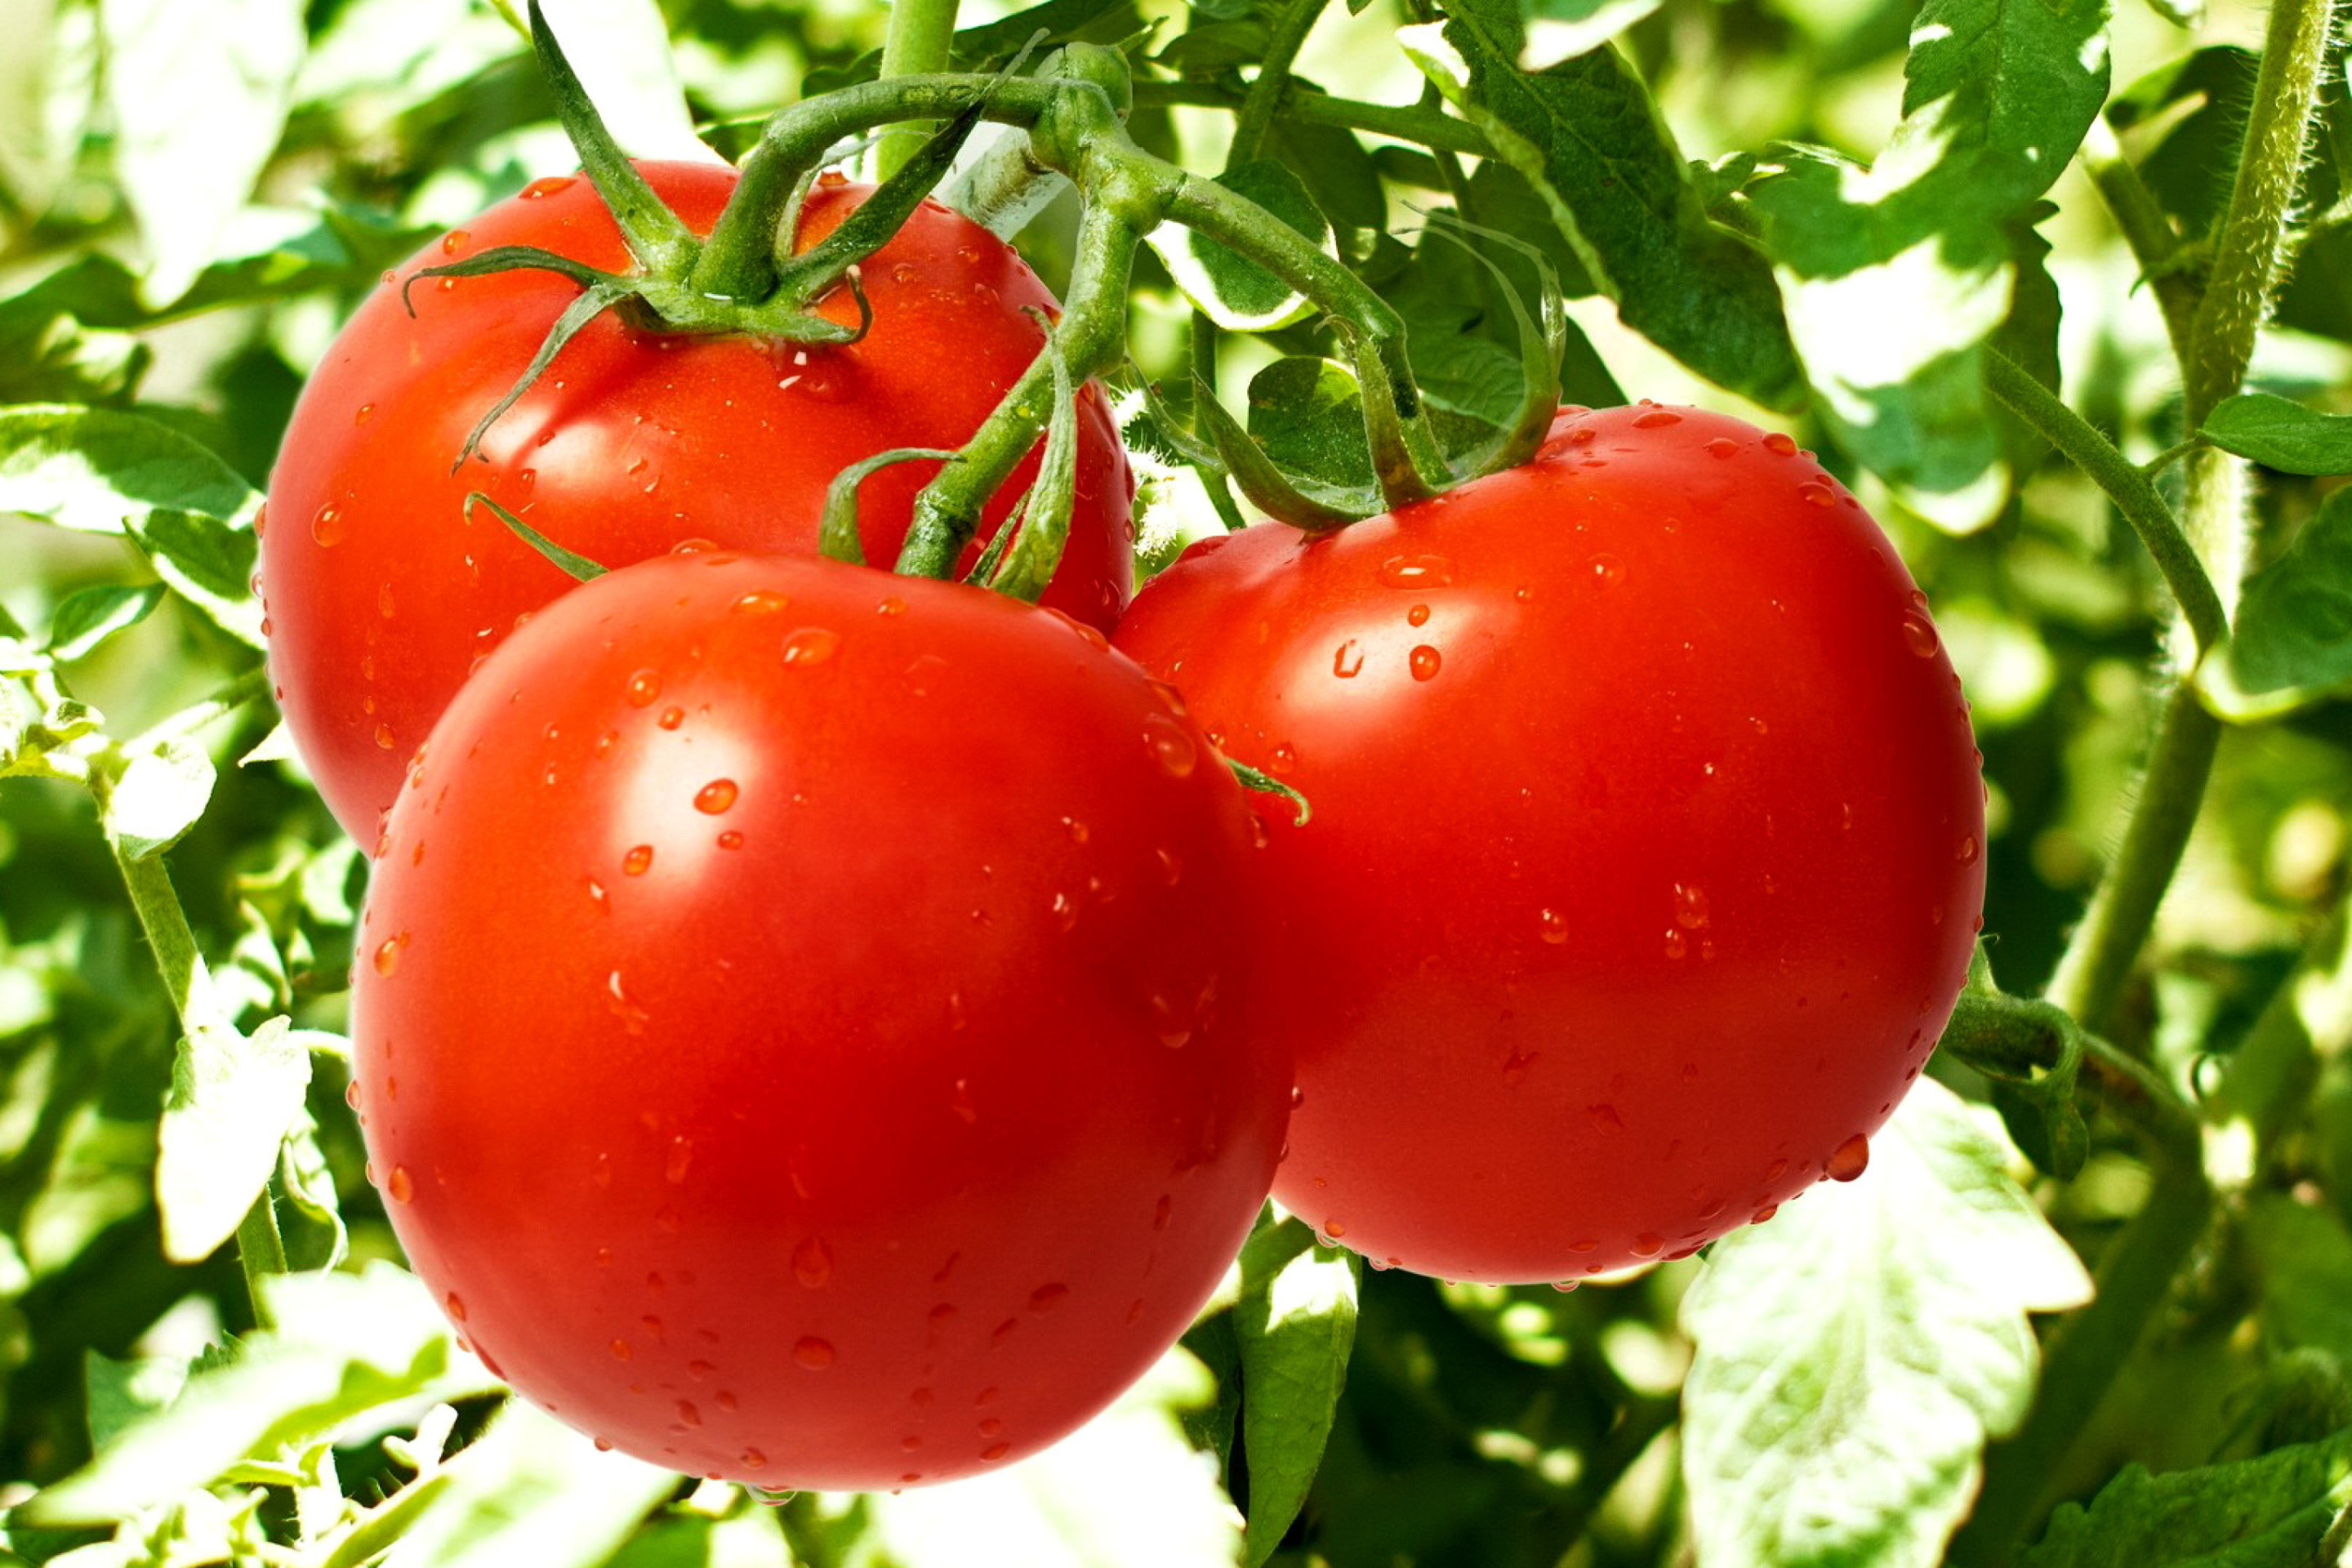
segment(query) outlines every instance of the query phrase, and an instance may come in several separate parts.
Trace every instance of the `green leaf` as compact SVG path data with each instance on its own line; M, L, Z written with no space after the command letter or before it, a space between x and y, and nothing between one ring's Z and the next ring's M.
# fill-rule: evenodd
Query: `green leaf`
M1360 1259L1346 1251L1317 1247L1312 1230L1295 1218L1255 1233L1241 1254L1242 1292L1232 1319L1239 1347L1243 1390L1243 1435L1250 1480L1245 1563L1255 1568L1273 1554L1309 1493L1328 1438L1355 1336Z
M235 1232L278 1165L281 1142L301 1112L310 1075L310 1051L289 1035L289 1018L269 1018L247 1037L225 1026L200 1026L180 1041L160 1130L156 1183L165 1255L177 1262L196 1262L207 1257Z
M991 1561L1033 1568L1202 1568L1236 1562L1241 1545L1240 1522L1216 1478L1213 1459L1188 1443L1176 1411L1205 1405L1214 1396L1208 1373L1191 1355L1173 1349L1109 1409L1066 1439L1018 1466L957 1482L869 1498L872 1535L879 1550L902 1568L969 1568L982 1542Z
M317 1124L303 1109L285 1132L279 1158L278 1218L289 1268L297 1271L321 1270L341 1266L348 1253L348 1234L341 1215L332 1171L319 1140ZM293 1036L310 1051L317 1048L309 1031L294 1031Z
M2224 716L2243 719L2265 717L2302 706L2352 680L2352 490L2337 489L2282 555L2249 580L2242 593L2229 645L2198 672L2201 688Z
M1312 304L1275 276L1217 242L1175 225L1162 225L1146 237L1189 300L1223 329L1255 332L1295 323L1312 312ZM1279 162L1261 158L1219 174L1215 182L1250 199L1328 251L1334 249L1329 224L1298 176Z
M202 512L160 509L129 521L131 533L165 583L215 626L249 647L259 649L265 647L261 607L250 585L258 552L258 541L251 527Z
M2322 1441L2279 1449L2242 1462L2158 1475L2130 1464L2090 1502L2061 1505L2042 1541L2018 1557L2018 1568L2305 1568L2352 1497L2352 1430Z
M1981 349L2012 317L2020 226L2071 158L2105 96L2105 0L2010 5L2001 0L1929 0L1914 23L1903 119L1874 166L1865 171L1822 149L1789 149L1778 168L1765 167L1748 191L1788 295L1790 325L1826 418L1842 443L1931 521L1958 532L1984 525L2006 500L2009 481L1981 381Z
M1388 222L1387 196L1370 155L1352 131L1294 119L1278 119L1272 129L1269 144L1275 154L1304 182L1319 208L1333 225L1362 230L1384 229ZM1312 84L1293 77L1287 87L1288 93L1303 96L1320 91Z
M1334 486L1371 490L1377 484L1364 428L1360 390L1353 372L1343 364L1313 356L1293 356L1276 361L1253 377L1248 389L1247 429L1276 462L1289 471Z
M71 175L90 124L100 68L98 38L86 13L68 0L37 0L9 12L10 47L0 51L0 188L13 196L16 211L47 213Z
M184 1387L191 1370L185 1363L165 1357L118 1363L92 1350L85 1352L84 1362L88 1423L92 1447L101 1450L129 1426L166 1408Z
M241 518L259 503L260 497L218 457L198 443L155 421L131 414L65 405L28 405L0 409L0 511L18 512L75 531L113 534L124 532L127 522L159 508L192 511L223 519Z
M77 591L59 604L52 617L47 644L48 652L59 661L69 662L86 656L116 634L142 622L161 601L165 591L161 584L135 585L106 584Z
M413 1275L381 1261L356 1274L327 1273L268 1276L260 1282L276 1326L236 1342L229 1355L203 1363L168 1408L131 1423L86 1467L16 1510L14 1521L44 1528L107 1523L167 1502L248 1460L275 1461L329 1432L353 1442L366 1436L366 1420L395 1421L418 1401L454 1400L498 1389L478 1362L457 1354L444 1319Z
M128 395L152 357L144 343L128 334L89 330L65 311L21 297L0 303L0 405L45 402L83 404L113 402Z
M1614 47L1600 47L1535 73L1518 69L1525 29L1511 0L1452 0L1441 33L1416 26L1401 35L1418 66L1494 142L1499 154L1543 195L1555 222L1593 284L1615 301L1623 322L1703 375L1768 407L1792 408L1801 398L1801 376L1769 262L1748 242L1708 218L1682 154L1643 84Z
M2331 1211L2309 1206L2282 1194L2264 1194L2250 1204L2242 1232L2261 1293L2260 1312L2264 1330L2283 1347L2307 1347L2327 1351L2352 1364L2352 1235Z
M158 303L178 297L215 256L220 237L246 203L281 135L294 79L308 43L301 0L214 0L201 7L174 0L100 0L99 14L107 49L107 99L112 121L114 168L145 243L149 268L146 295Z
M2028 1313L2080 1304L2091 1289L2081 1264L2006 1172L2009 1152L1948 1089L1922 1079L1874 1142L1870 1169L1855 1183L1817 1186L1770 1221L1721 1239L1681 1309L1697 1350L1685 1387L1685 1465L1702 1563L1933 1564L1972 1497L1986 1438L2013 1430L2032 1398L2039 1354Z
M2208 416L2200 433L2221 448L2284 473L2315 476L2352 474L2352 416L2326 415L2273 394L2244 393L2224 400Z
M446 1462L446 1484L408 1521L384 1563L386 1568L508 1568L525 1563L535 1568L593 1568L606 1562L647 1514L677 1488L676 1475L617 1453L599 1451L589 1438L524 1402L509 1400L479 1438Z
M108 792L103 813L104 826L131 859L143 859L167 849L194 826L208 804L216 776L210 755L194 741L176 736L163 739L133 756Z

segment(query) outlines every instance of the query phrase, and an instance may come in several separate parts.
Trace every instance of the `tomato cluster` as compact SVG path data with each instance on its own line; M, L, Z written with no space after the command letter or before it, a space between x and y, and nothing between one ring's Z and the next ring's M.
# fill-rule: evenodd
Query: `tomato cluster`
M452 476L467 431L526 364L573 286L530 273L420 280L415 267L526 240L615 266L620 244L592 191L553 181L449 237L371 300L306 394L273 484L265 558L277 675L291 729L340 818L377 847L353 994L354 1100L396 1231L461 1334L515 1387L603 1441L682 1470L774 1487L892 1487L953 1478L1026 1455L1087 1420L1174 1341L1216 1285L1267 1194L1373 1262L1471 1280L1567 1280L1697 1247L1829 1176L1848 1178L1935 1041L1963 980L1982 894L1983 800L1958 684L1912 581L1855 500L1787 438L1691 408L1568 409L1528 464L1333 533L1266 523L1196 545L1126 610L1128 479L1098 395L1082 394L1078 521L1047 606L815 558L818 503L837 469L884 447L958 444L1037 351L1042 287L982 230L929 205L865 267L874 326L851 348L669 336L614 318L581 335ZM614 572L578 587L463 500L478 489ZM871 486L866 548L889 555L920 474L895 470ZM726 195L726 172L656 167L655 187L700 226ZM1313 815L1236 785L1227 754L1302 791ZM799 243L837 222L857 191L820 187Z

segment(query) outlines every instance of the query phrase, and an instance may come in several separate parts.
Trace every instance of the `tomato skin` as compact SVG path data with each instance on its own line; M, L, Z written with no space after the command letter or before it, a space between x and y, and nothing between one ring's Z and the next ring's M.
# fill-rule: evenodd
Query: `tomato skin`
M373 1176L413 1265L482 1356L519 1390L596 1437L659 1465L772 1487L866 1489L940 1480L1017 1459L1074 1429L1172 1344L1221 1278L1267 1193L1289 1104L1289 1056L1247 1026L1250 934L1233 919L1255 830L1235 784L1175 701L1088 627L991 593L810 559L701 553L640 563L567 595L495 653L444 714L391 816L364 918L353 1001L354 1074Z
M1564 1280L1689 1250L1856 1163L1934 1045L1963 982L1983 897L1983 790L1959 685L1905 567L1856 502L1791 442L1719 415L1650 406L1563 413L1530 464L1320 539L1273 522L1199 545L1139 593L1116 638L1150 671L1179 685L1213 738L1307 794L1314 816L1302 829L1279 800L1257 797L1269 838L1259 891L1283 959L1263 998L1269 1025L1295 1040L1301 1092L1276 1199L1374 1262L1479 1282Z
M586 179L542 181L419 253L362 305L304 388L271 478L261 552L273 675L294 741L345 830L372 843L410 753L474 664L526 615L568 589L572 580L465 499L481 490L563 545L610 567L658 554L683 540L814 553L825 485L847 463L892 447L960 447L1043 345L1043 330L1024 310L1052 310L1052 296L1011 250L971 221L929 202L860 270L876 321L864 341L840 349L642 333L608 311L573 339L530 392L490 426L477 458L457 465L469 430L519 379L578 286L545 270L420 280L415 271L504 245L536 245L611 271L632 266L611 218ZM1108 631L1131 582L1131 479L1108 408L1093 388L1082 395L1077 495L1068 550L1045 601ZM939 465L921 461L886 468L860 489L866 556L887 566L908 528L914 494ZM652 186L697 232L707 232L737 179L721 165L645 164ZM864 187L824 184L811 195L798 243L814 244L864 197ZM992 531L1034 473L1034 457L1000 489L981 531ZM825 315L854 324L854 300L838 289L822 304Z

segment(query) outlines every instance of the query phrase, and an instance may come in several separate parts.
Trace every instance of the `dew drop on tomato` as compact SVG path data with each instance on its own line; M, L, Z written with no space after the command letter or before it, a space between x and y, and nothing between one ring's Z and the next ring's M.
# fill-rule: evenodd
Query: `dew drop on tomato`
M1861 1176L1867 1168L1870 1152L1866 1135L1855 1134L1841 1143L1825 1163L1825 1173L1831 1179L1841 1182L1851 1182Z
M1763 439L1763 446L1769 451L1778 456L1788 457L1796 456L1799 447L1793 437L1782 432L1767 433Z
M322 547L331 548L340 543L345 536L345 527L341 512L331 503L320 507L312 519L311 532L314 542Z
M802 1367L814 1371L823 1370L831 1366L835 1359L835 1349L830 1342L814 1336L803 1336L794 1345L794 1359Z
M1933 658L1938 650L1938 637L1933 626L1923 613L1914 610L1906 612L1902 619L1902 632L1906 646L1914 656L1923 658Z
M737 784L730 779L721 778L707 784L696 795L694 802L697 810L706 815L720 815L729 810L736 802L739 793Z
M657 671L649 668L640 670L632 676L626 687L627 700L634 706L642 708L649 706L658 698L661 689L661 679Z
M1442 656L1436 647L1427 645L1420 645L1412 648L1409 657L1410 672L1415 680L1425 682L1433 679L1439 672L1442 663Z
M783 663L793 668L806 668L824 664L833 658L841 644L841 634L829 628L812 626L798 629L785 638L782 648Z
M1160 713L1148 713L1143 717L1142 740L1156 763L1170 777L1179 779L1189 777L1198 765L1197 745L1185 729L1171 719Z
M800 1242L794 1249L792 1260L794 1277L803 1287L816 1289L824 1287L832 1278L833 1261L829 1248L821 1238L812 1236Z

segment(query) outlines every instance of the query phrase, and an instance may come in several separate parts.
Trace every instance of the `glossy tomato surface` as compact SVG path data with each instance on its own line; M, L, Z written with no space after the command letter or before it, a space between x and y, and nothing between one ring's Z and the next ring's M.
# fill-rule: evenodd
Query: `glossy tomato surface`
M645 333L609 311L578 334L528 395L492 425L476 458L457 464L469 430L519 379L578 286L545 270L417 280L417 270L508 245L539 246L610 271L631 266L607 211L586 179L545 179L420 252L364 302L305 386L273 472L262 534L262 574L273 679L297 745L340 822L371 844L411 753L477 659L571 581L466 497L481 490L561 544L610 567L664 552L683 540L814 553L824 487L845 464L894 447L955 447L966 441L1043 344L1043 330L1024 310L1052 310L1053 298L1013 252L971 221L929 202L860 271L876 321L861 342L835 348ZM1108 410L1091 387L1082 396L1076 513L1066 555L1045 601L1107 631L1124 602L1131 575L1130 478ZM907 531L914 493L939 468L920 461L882 470L859 491L867 559L887 565ZM726 167L657 163L644 172L690 227L707 232L736 181ZM814 192L798 238L803 247L830 232L865 191L835 184ZM983 533L1000 521L1035 470L1033 457L998 494ZM854 300L836 289L824 313L854 323Z
M496 652L445 713L393 812L366 908L353 1007L355 1082L373 1175L413 1264L477 1351L519 1390L587 1433L658 1465L772 1487L865 1489L934 1481L1013 1461L1066 1434L1108 1403L1178 1337L1232 1259L1269 1188L1292 1088L1287 1050L1245 1028L1248 937L1234 916L1254 826L1231 777L1172 699L1088 627L990 593L809 559L672 555L614 572L554 604Z
M1321 539L1271 522L1197 546L1137 596L1118 644L1180 688L1222 746L1305 792L1314 814L1303 828L1270 796L1261 900L1276 920L1267 1016L1297 1047L1302 1095L1276 1190L1284 1205L1374 1261L1469 1281L1563 1280L1691 1249L1832 1174L1849 1176L1931 1048L1962 984L1982 898L1983 791L1959 685L1913 583L1885 537L1848 494L1788 438L1691 408L1566 411L1532 463Z

